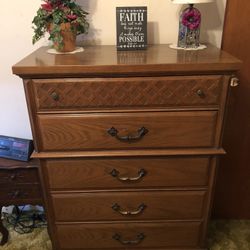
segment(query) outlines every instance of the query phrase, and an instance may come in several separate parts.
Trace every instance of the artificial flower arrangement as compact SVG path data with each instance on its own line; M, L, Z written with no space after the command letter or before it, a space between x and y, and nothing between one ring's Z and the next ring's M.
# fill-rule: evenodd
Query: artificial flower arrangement
M76 35L87 33L89 25L87 18L88 13L82 9L83 8L73 0L44 0L37 12L32 22L34 31L33 39L32 40L33 44L40 40L46 33L50 34L48 39L52 41L54 45L59 51L63 49L64 43L64 39L63 35L66 31L62 31L66 29L68 33L70 31L76 38Z
M179 24L179 32L178 43L178 47L185 48L196 48L200 46L199 39L200 33L201 15L198 9L194 8L192 5L185 9L184 9L180 17Z
M187 27L187 28L191 30L195 30L195 29L199 28L201 21L201 15L199 11L195 8L189 8L183 13L182 18L182 24Z

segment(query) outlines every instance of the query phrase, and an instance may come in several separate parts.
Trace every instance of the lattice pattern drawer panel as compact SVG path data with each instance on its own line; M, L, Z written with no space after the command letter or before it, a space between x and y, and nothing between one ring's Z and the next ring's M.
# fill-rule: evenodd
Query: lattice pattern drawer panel
M196 76L184 77L178 76L176 77L160 77L156 78L144 77L135 78L91 79L63 79L33 80L33 85L36 98L37 110L56 109L89 109L110 108L151 107L184 106L195 106L216 105L219 103L222 81L222 76Z

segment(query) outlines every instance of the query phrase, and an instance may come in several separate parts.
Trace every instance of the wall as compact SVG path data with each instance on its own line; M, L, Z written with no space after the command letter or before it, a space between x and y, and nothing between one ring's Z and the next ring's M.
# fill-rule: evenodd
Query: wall
M12 75L11 66L39 47L48 44L46 38L40 41L34 47L31 43L33 32L31 22L41 2L40 0L34 0L30 1L2 1L1 5L0 26L1 33L0 42L1 51L0 64L0 134L26 138L32 138L23 88L20 79L16 76ZM84 37L83 44L115 44L115 6L148 6L148 27L149 35L148 40L150 44L159 43L163 44L176 42L178 26L178 15L182 5L172 4L170 0L77 0L90 14L89 19L91 24L89 34ZM226 0L216 0L215 3L198 5L203 15L201 40L209 42L220 48L224 15Z

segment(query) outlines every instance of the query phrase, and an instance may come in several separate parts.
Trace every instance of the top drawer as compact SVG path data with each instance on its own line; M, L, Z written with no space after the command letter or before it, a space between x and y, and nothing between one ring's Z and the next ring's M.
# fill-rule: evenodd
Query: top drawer
M153 77L121 78L96 78L52 79L42 79L32 80L32 85L34 89L36 106L38 111L56 110L93 109L107 109L111 108L124 109L132 107L135 108L152 107L150 108L180 106L196 106L219 105L223 76L176 76L174 77Z

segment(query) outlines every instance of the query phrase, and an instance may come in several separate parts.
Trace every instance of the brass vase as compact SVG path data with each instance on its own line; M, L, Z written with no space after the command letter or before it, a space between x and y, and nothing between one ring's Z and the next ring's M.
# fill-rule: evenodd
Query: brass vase
M63 43L60 47L58 43L54 43L53 47L59 52L70 52L75 50L76 46L76 30L74 26L72 29L72 25L69 23L63 23L59 26L61 26L61 35L63 39Z

